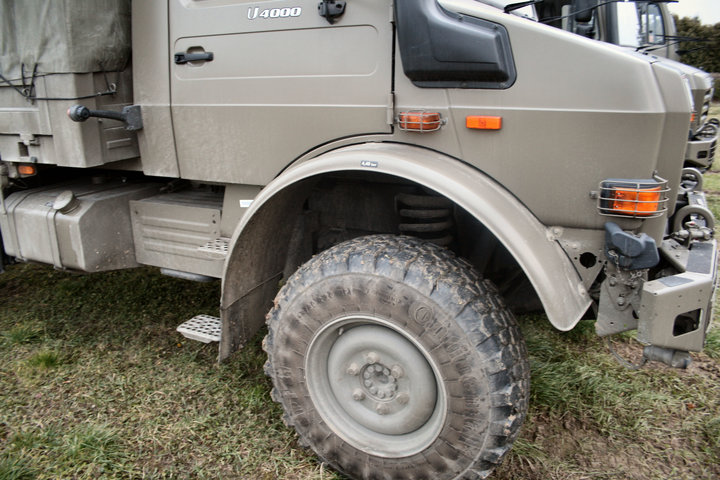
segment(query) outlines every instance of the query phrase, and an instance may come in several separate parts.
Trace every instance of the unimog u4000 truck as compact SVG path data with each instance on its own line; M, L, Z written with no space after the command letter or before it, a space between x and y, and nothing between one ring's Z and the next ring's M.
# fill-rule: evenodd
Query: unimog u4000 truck
M495 0L166 0L129 2L108 0L29 0L0 3L3 26L0 62L0 229L7 261L47 263L57 268L91 273L151 264L168 274L196 280L222 279L220 318L199 317L178 328L195 339L219 341L220 361L238 349L267 322L266 348L274 400L281 403L301 442L338 470L353 478L460 479L485 478L507 453L526 415L529 393L529 369L526 349L513 312L543 308L552 327L570 331L582 318L594 318L600 336L636 329L646 358L682 367L703 345L712 314L717 249L713 234L714 220L697 185L681 180L693 104L688 76L673 64L525 19L521 4Z

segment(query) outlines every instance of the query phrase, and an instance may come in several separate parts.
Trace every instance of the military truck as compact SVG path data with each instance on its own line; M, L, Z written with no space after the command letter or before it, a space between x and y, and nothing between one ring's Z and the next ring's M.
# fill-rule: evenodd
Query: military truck
M222 282L219 318L201 315L178 328L193 339L219 342L219 361L237 351L267 323L267 372L273 383L272 398L283 405L286 422L321 459L352 478L486 478L508 452L526 415L530 391L527 351L514 312L543 308L551 328L568 331L582 319L594 319L600 336L636 329L646 358L682 368L703 345L712 314L717 248L713 235L714 220L698 187L681 182L693 104L689 78L673 63L592 40L527 18L527 5L494 0L169 0L165 1L37 0L0 3L3 33L0 79L1 233L7 261L48 263L58 269L91 273L147 265L189 280Z
M578 34L638 51L648 55L661 56L677 62L681 59L678 53L679 45L682 39L678 37L674 19L667 7L667 1L634 0L625 2L601 2L597 0L545 0L538 7L536 14L539 20ZM718 140L718 121L708 119L708 112L713 98L712 93L714 81L711 75L691 66L678 63L674 66L686 74L692 88L694 107L685 157L686 166L704 171L712 165ZM686 175L688 181L698 181L700 175L696 173Z

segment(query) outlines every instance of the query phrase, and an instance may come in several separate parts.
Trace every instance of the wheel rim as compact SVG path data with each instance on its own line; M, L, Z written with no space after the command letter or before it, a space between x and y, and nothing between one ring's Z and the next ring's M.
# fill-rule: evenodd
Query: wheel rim
M379 317L354 315L340 318L328 323L315 335L308 348L305 365L306 378L309 392L317 410L329 428L347 443L367 453L379 456L394 458L412 455L428 447L437 437L445 421L447 398L437 367L425 349L396 326Z

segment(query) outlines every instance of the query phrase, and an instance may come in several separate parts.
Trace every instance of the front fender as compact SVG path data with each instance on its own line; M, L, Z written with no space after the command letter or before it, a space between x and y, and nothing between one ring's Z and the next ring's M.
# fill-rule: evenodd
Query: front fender
M220 358L225 358L244 343L263 323L283 271L288 242L293 226L289 219L300 213L303 203L296 200L309 191L312 179L332 172L371 171L410 180L433 190L458 204L490 230L514 257L534 287L552 324L560 330L568 330L575 326L591 304L591 299L571 261L543 224L510 193L486 175L459 161L443 154L413 146L387 143L371 143L341 148L293 165L264 188L244 216L232 238L224 270L221 312L223 324Z

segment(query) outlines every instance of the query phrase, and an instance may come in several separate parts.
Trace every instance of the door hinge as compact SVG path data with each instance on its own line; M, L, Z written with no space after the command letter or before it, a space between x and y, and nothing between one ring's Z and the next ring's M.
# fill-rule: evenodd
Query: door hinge
M395 123L394 108L394 93L390 93L388 96L388 101L386 109L386 118L387 124L392 125Z

